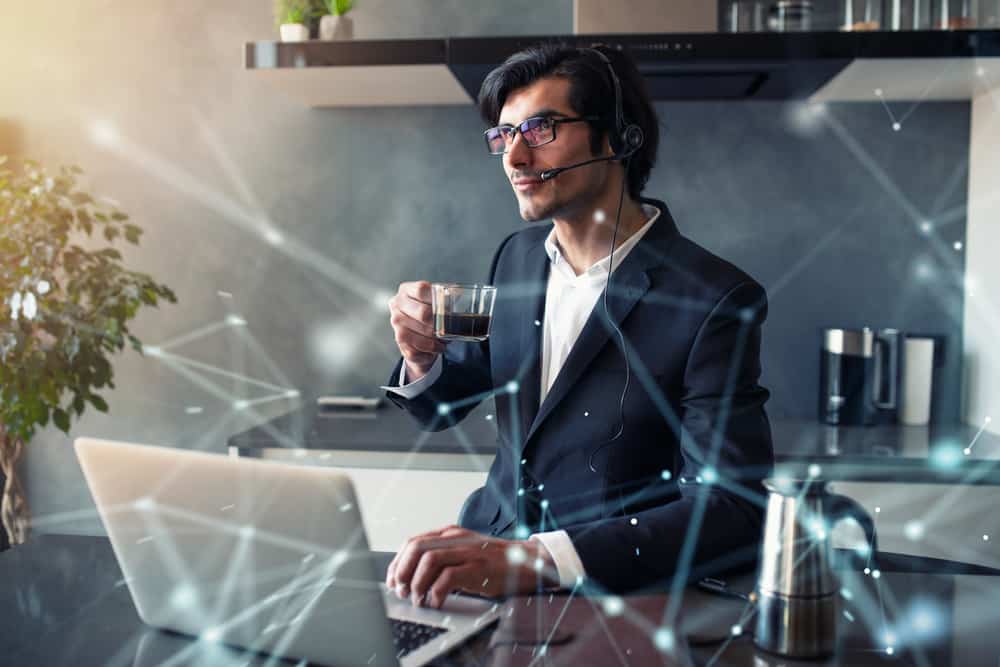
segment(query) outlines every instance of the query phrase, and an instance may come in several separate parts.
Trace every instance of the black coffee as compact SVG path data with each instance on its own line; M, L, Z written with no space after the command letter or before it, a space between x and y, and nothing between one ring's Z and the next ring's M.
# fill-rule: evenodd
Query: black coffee
M491 316L479 314L436 314L435 319L435 335L441 338L457 338L462 339L485 340L488 336Z

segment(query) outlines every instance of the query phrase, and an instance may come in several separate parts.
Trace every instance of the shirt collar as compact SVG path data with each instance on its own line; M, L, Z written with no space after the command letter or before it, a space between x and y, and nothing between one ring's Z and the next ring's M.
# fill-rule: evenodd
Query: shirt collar
M577 277L562 254L558 242L554 226L545 240L544 245L547 254L553 267L576 279L601 278L607 275L611 254L598 261ZM614 264L610 271L616 270L630 251L641 239L661 214L661 210L651 204L643 203L642 208L644 214L647 218L647 222L613 251Z

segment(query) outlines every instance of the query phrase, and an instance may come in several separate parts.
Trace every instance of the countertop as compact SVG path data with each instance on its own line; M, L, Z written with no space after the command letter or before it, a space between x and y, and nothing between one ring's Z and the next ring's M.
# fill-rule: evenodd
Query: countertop
M990 485L1000 485L1000 437L968 425L913 426L893 425L837 427L806 420L771 419L777 472L794 476L809 475L829 480ZM243 456L298 455L335 452L342 456L335 463L348 466L399 467L404 460L408 466L480 471L496 451L495 417L489 404L480 405L456 426L439 432L426 432L405 412L388 403L373 411L342 410L334 411L308 407L293 411L228 439L229 452ZM418 456L434 461L437 465L417 462ZM404 459L398 456L401 452L413 455Z
M731 629L750 610L746 602L685 588L676 598L658 593L620 598L546 594L507 599L501 623L437 664L544 665L595 664L646 665L852 665L890 664L941 667L997 664L1000 653L1000 606L1000 576L886 571L877 579L852 570L841 570L840 625L837 657L824 662L796 662L774 657L753 647L751 621L738 636ZM221 666L277 664L273 659L147 627L138 618L107 538L42 534L0 555L0 576L6 584L0 589L0 651L4 664L82 667L97 666L206 665ZM738 591L752 588L752 579L732 582ZM540 662L538 642L548 639L545 660Z

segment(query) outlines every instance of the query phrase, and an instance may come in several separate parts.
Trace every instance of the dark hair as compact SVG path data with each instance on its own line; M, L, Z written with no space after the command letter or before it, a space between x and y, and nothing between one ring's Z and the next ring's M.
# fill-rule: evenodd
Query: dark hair
M606 63L588 48L579 48L563 43L545 43L530 47L511 56L502 64L487 75L480 90L478 100L481 116L490 127L496 125L503 107L510 94L545 77L563 77L570 80L570 105L579 116L597 116L600 120L591 122L591 153L596 156L601 151L604 135L608 135L612 150L618 152L622 147L620 128L616 131L615 94L612 79ZM608 58L620 82L624 125L636 124L643 130L644 143L627 161L627 187L631 198L638 199L647 182L656 158L659 139L658 121L643 79L632 59L622 51L600 46L598 50Z

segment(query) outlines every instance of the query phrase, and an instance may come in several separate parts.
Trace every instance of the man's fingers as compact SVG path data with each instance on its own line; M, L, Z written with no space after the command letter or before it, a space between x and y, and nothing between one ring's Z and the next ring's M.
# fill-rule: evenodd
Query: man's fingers
M415 281L400 284L399 293L404 295L412 299L428 304L432 303L432 290L430 281Z
M425 596L427 605L439 609L445 602L449 594L457 590L463 590L467 592L477 592L477 581L481 574L473 564L444 567Z
M456 526L451 525L425 532L408 538L396 553L387 570L386 581L387 588L396 589L402 585L408 589L405 592L397 591L401 597L408 597L410 592L408 590L410 578L408 574L405 579L400 576L400 564L404 556L413 542L419 540L428 540L428 539L441 536L444 532L456 528Z
M425 598L445 568L462 565L468 562L469 558L468 550L461 547L445 547L447 548L431 549L422 553L413 576L410 582L411 598L416 606L424 604Z

